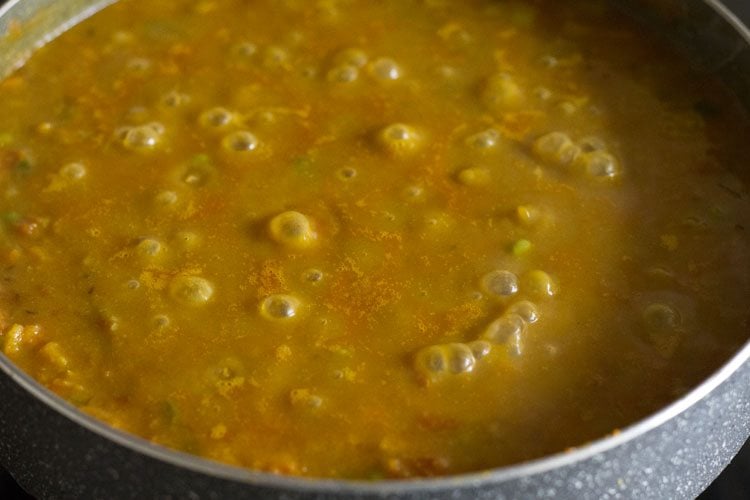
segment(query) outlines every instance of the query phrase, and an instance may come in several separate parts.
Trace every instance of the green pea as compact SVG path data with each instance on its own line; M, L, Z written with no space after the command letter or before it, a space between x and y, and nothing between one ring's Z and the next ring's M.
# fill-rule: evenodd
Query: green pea
M528 253L532 248L532 244L529 240L525 239L521 239L513 243L511 251L513 255L519 257Z

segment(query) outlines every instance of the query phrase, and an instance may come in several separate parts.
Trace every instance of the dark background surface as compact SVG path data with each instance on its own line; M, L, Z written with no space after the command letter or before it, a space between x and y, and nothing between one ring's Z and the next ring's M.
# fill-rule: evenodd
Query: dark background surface
M698 500L740 500L745 499L750 500L750 439L737 456L717 480L700 496ZM0 500L34 500L21 490L4 470L0 467ZM724 0L724 4L728 6L743 19L746 24L750 26L750 0ZM5 2L0 0L0 6Z

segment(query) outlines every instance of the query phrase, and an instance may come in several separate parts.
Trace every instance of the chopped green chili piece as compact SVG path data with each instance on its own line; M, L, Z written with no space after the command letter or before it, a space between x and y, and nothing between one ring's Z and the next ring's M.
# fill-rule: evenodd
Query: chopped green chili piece
M2 214L2 219L7 222L11 224L15 224L19 222L21 220L22 216L18 212L14 211L10 211Z
M25 158L21 158L16 165L16 171L22 174L27 174L31 171L32 167L32 166L31 162L27 159Z
M210 165L212 162L210 156L204 153L200 153L202 154L197 154L190 159L190 165L195 167L206 166Z

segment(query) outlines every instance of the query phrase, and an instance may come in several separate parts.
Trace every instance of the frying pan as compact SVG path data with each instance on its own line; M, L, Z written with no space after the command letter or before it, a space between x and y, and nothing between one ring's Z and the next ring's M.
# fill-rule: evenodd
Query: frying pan
M694 498L723 470L750 434L750 344L746 345L705 381L671 405L620 432L565 453L494 470L444 478L370 482L283 477L231 467L157 446L137 437L120 432L84 414L36 383L0 353L0 462L28 492L39 498L179 498L346 499L530 499L555 498L584 500L609 498L664 499ZM750 111L750 32L719 0L612 0L678 49L699 71L717 74L733 90L744 107ZM34 49L114 0L13 0L0 7L0 77L19 65ZM9 25L18 22L23 28L18 35L7 36Z

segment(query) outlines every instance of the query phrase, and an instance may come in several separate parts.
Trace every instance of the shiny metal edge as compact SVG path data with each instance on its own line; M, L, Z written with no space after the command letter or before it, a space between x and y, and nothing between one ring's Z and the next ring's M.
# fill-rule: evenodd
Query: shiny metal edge
M624 444L655 429L678 416L699 402L730 377L750 359L750 340L731 359L699 385L661 410L621 430L618 434L606 436L572 450L509 466L472 473L438 478L423 479L367 481L324 479L274 475L224 464L156 445L142 438L116 429L84 413L37 382L0 352L0 369L19 386L58 413L84 428L126 448L164 462L209 476L257 486L290 489L301 493L322 494L326 493L360 495L365 494L392 495L474 487L482 484L495 483L531 476L554 469L572 465ZM74 25L117 0L100 0L59 26L36 44L38 48ZM750 44L750 29L719 0L702 0L723 18ZM0 8L0 19L7 18L23 0L10 0Z
M117 0L79 0L67 1L45 0L9 0L0 6L0 50L4 49L6 44L10 44L12 48L8 53L0 53L0 78L4 78L22 66L35 51L64 32ZM17 36L13 32L13 23L17 23L19 30ZM26 29L27 24L31 24L31 28ZM45 14L40 17L39 12Z
M710 6L715 11L721 15L750 46L750 29L739 18L739 17L723 4L721 0L703 0L703 2Z

